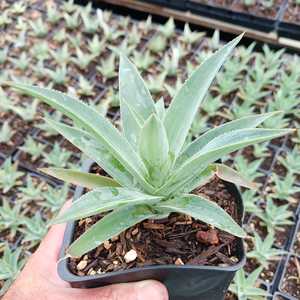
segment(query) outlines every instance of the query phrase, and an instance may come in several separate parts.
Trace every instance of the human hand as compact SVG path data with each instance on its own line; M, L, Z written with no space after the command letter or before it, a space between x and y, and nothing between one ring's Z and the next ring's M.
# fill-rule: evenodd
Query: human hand
M99 288L87 289L83 289L71 288L69 284L60 279L57 273L57 263L65 229L65 224L53 225L39 247L29 260L15 282L4 296L3 300L31 300L35 299L44 300L118 300L168 300L168 295L167 290L164 285L157 281L150 280L132 283L117 284Z

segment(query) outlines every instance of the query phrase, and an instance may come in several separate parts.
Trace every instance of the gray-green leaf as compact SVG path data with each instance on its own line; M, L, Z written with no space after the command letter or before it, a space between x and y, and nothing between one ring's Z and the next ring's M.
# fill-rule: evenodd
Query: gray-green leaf
M176 95L167 111L165 119L165 125L170 145L170 151L176 158L183 146L196 113L197 113L199 106L204 99L210 85L221 67L234 48L242 38L243 34L231 41L201 64L200 66L184 84Z
M146 205L142 205L130 206L128 205L115 210L104 217L90 228L82 235L76 240L75 240L67 250L67 254L71 256L80 256L89 251L95 248L101 244L105 241L119 234L124 231L128 228L146 219L150 218L155 217L155 213Z
M231 216L215 203L201 196L189 194L190 195L185 195L176 197L172 199L158 203L157 206L159 208L167 209L172 211L186 214L194 218L202 221L234 235L240 237L245 237L246 235L242 228L233 220Z

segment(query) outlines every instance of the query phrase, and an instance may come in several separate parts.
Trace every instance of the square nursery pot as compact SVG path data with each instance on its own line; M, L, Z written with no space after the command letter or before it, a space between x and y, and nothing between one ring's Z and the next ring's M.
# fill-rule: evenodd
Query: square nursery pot
M287 257L286 258L285 263L280 280L279 285L279 290L281 294L286 298L283 299L295 300L299 300L299 285L294 283L298 275L297 266L295 262L294 264L294 259L300 262L300 256L297 255L293 253L289 253ZM289 275L295 277L292 279L288 279L287 276ZM293 266L290 268L289 270L289 266Z
M279 24L278 31L280 36L292 39L299 40L300 40L300 24L296 23L280 22Z
M246 258L242 239L237 239L237 255L239 262L232 266L224 267L220 267L189 265L177 266L179 265L154 265L102 274L83 276L74 275L69 269L68 264L68 259L60 259L58 265L58 271L59 275L64 281L69 282L72 287L81 288L88 288L99 287L111 284L137 281L149 279L155 279L165 284L169 292L170 300L197 300L201 299L206 300L219 300L223 299L230 283L236 272L244 265ZM63 258L66 249L72 242L76 222L70 222L67 225L61 250L61 258ZM243 205L240 193L235 185L226 183L227 188L234 195L237 205L238 215L242 223L243 213ZM87 160L83 167L83 171L89 171L93 162ZM83 192L83 188L77 187L74 197L75 199L81 196Z
M277 25L279 21L279 17L281 16L285 1L283 3L278 10L275 18L270 18L259 16L245 12L235 11L225 7L219 7L209 3L208 4L204 3L200 0L188 0L186 5L187 9L193 13L219 20L249 28L265 32L269 32L275 30Z

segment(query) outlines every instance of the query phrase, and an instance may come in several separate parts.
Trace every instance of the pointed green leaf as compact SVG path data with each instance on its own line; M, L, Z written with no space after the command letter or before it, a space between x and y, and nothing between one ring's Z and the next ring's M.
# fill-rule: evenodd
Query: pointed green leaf
M196 219L200 220L206 223L214 226L222 230L230 233L236 236L241 237L245 237L246 235L242 228L220 207L215 203L201 196L189 194L190 195L184 195L181 197L179 196L169 200L158 203L156 207L161 208L168 209L175 212L179 212L191 216Z
M68 183L70 183L92 189L94 188L101 187L118 187L121 185L120 184L111 178L107 177L108 176L103 176L96 174L87 173L76 170L67 169L59 168L41 168L40 171L48 175L52 176Z
M250 273L247 278L247 282L249 285L250 286L255 286L255 284L259 276L263 269L263 267L261 266L259 267Z
M125 136L131 144L133 140L137 141L138 137L138 133L137 130L132 131L132 125L136 125L136 120L132 120L132 118L136 119L136 117L142 121L141 127L149 117L152 113L155 113L155 106L149 91L146 86L143 80L135 66L133 65L127 57L121 54L120 56L119 77L119 91L120 103L122 126ZM128 109L129 107L132 113L129 113Z
M155 103L156 113L157 115L161 121L164 121L165 115L166 112L163 98L161 98Z
M120 110L121 112L121 117L122 121L125 120L122 125L123 133L126 138L131 145L136 149L137 147L139 137L141 129L144 123L144 121L140 119L138 115L136 114L135 113L125 100L121 100Z
M217 176L223 180L229 182L236 184L236 185L252 189L256 189L257 188L255 183L251 181L246 178L241 174L233 169L223 164L215 164L216 168L216 176Z
M146 219L151 218L156 216L148 206L142 205L130 206L128 205L115 210L104 217L90 228L82 235L76 240L75 240L67 250L67 254L74 257L80 256L89 251L95 248L101 244L105 241L119 234L124 231L128 228Z
M202 186L209 182L216 174L216 167L213 165L209 165L206 169L201 172L199 172L199 175L194 177L191 181L191 179L187 180L187 181L185 185L183 185L182 189L177 192L180 193L188 193L193 190L200 186Z
M164 195L170 193L171 190L175 191L180 189L187 181L195 177L211 163L232 152L252 144L265 141L291 133L294 130L286 129L264 129L258 128L256 129L243 129L225 133L217 137L204 146L200 151L185 162L170 178L160 190L160 194Z
M159 119L153 114L149 118L145 123L141 131L139 147L139 151L141 158L145 161L147 165L155 167L159 167L163 165L168 159L169 155L169 145L165 129L163 124L161 120Z
M147 184L144 179L147 175L147 170L132 146L128 142L113 125L92 107L83 102L58 91L40 87L17 83L8 83L14 88L26 94L34 97L61 111L75 122L79 126L83 128L100 143L106 147L126 168L136 179L143 187L147 188Z
M201 148L213 139L227 132L235 130L242 129L253 128L264 122L266 120L281 112L272 112L270 113L260 114L247 116L224 124L207 131L187 146L178 159L176 163L177 166L181 164L189 158L201 150Z
M118 182L122 185L129 187L134 187L134 181L133 177L119 161L111 155L111 153L102 145L89 135L90 134L83 130L77 129L74 127L69 126L62 123L56 122L46 118L47 123L58 132L62 135L85 154L92 159L98 164L112 177Z
M204 99L210 85L221 67L234 48L242 38L242 35L240 35L210 57L200 65L200 66L184 84L176 95L167 111L165 119L165 126L167 131L168 139L170 143L170 151L176 158L181 150L194 118L198 110L199 106Z
M149 91L134 64L131 63L129 59L125 56L121 54L120 58L119 79L119 88L120 98L123 98L144 121L147 120L152 113L155 113L155 105L153 101Z
M148 204L156 202L162 199L159 197L148 195L132 190L124 188L113 187L105 187L103 188L97 188L92 191L85 194L75 201L69 209L61 215L55 218L54 223L62 223L87 217L118 208L122 205Z

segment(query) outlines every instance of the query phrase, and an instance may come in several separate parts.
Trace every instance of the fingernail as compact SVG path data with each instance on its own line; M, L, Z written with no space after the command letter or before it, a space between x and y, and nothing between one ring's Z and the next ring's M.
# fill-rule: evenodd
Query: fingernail
M167 300L169 299L167 290L165 286L161 283L157 281L151 280L147 280L145 281L141 281L136 283L136 287L137 297L138 300Z

